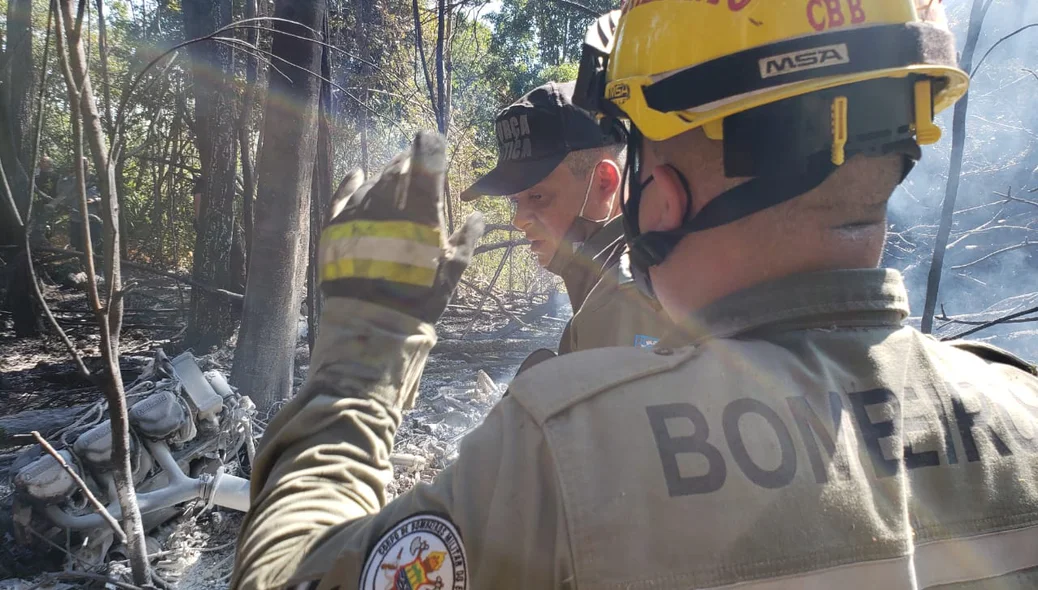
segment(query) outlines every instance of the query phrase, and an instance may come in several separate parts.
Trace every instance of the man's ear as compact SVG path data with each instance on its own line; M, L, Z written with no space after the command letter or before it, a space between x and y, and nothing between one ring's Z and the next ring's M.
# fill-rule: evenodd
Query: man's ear
M623 180L623 176L617 163L610 160L601 160L592 172L591 191L587 202L593 206L584 212L589 213L596 212L592 216L596 218L612 216L613 212L620 208L619 200L620 196L617 192L620 188L620 184ZM608 207L608 211L603 210Z
M617 190L621 183L622 173L616 162L610 159L604 159L597 164L595 172L595 181L602 192L608 194L612 194Z
M645 188L640 205L639 222L641 232L656 231L670 231L678 228L685 216L685 210L689 205L684 187L675 170L668 165L659 165L652 170L653 182Z

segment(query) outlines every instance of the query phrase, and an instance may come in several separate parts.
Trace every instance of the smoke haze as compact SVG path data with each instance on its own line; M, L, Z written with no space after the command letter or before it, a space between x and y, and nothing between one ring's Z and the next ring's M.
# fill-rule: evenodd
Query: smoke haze
M966 123L966 142L954 219L938 299L937 318L946 315L961 322L980 322L1038 305L1038 120L1038 26L1025 30L998 45L981 64L981 58L998 40L1029 24L1038 23L1038 2L1030 0L995 0L987 13L976 50ZM951 143L952 108L937 116L944 135L938 144L924 148L922 160L894 195L889 206L889 236L883 264L902 271L909 289L913 324L918 325L926 292L926 283L948 178ZM1038 323L1013 323L984 330L971 338L988 341L1032 360L1038 359ZM972 0L944 0L960 53L966 36ZM934 325L936 336L954 335L972 327L968 324L937 320Z

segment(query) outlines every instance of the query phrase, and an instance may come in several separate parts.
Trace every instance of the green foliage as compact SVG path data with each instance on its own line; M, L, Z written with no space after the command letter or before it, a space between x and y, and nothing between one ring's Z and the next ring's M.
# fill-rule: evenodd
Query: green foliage
M574 80L581 41L590 18L574 7L543 0L505 0L496 14L485 15L486 5L474 1L451 4L443 55L449 94L449 185L454 226L477 207L493 225L510 223L511 211L506 200L489 198L462 204L456 195L496 164L496 147L492 125L496 112L533 87L549 80ZM409 143L419 129L436 127L435 100L426 81L426 71L436 91L437 3L418 1L425 65L417 52L412 0L329 0L329 41L336 49L330 53L332 90L329 116L336 182L350 169L365 166L372 175ZM194 141L194 109L191 86L208 81L191 79L185 54L170 63L164 60L151 71L125 103L125 139L116 173L123 217L123 234L130 258L165 267L189 268L195 236L191 190L196 176L202 172ZM106 132L131 80L160 53L185 39L179 2L106 0L107 77L102 69L96 6L90 0L84 26L90 74ZM45 94L41 151L49 157L59 178L71 176L73 160L67 93L52 47ZM523 290L545 278L526 247L518 247L498 283ZM257 149L263 113L262 102L270 71L262 58L258 82L259 102L252 116L252 150ZM502 248L477 257L473 267L476 281L486 280L496 270L506 250ZM42 58L47 2L34 3L34 53L38 66ZM64 244L67 210L56 211L49 218L53 243ZM244 94L246 54L239 47L235 56L240 96ZM484 244L522 238L520 232L495 231L483 239ZM615 8L618 0L593 0L583 2L597 11ZM271 33L261 33L259 47L270 49ZM272 13L273 1L259 0L261 12ZM3 28L7 0L0 0L0 32ZM235 1L235 18L243 18L244 2ZM232 35L244 41L248 35L243 29Z
M504 0L498 13L489 17L494 29L487 71L488 76L505 82L504 91L498 98L501 103L511 102L530 89L549 80L557 80L561 77L575 80L576 64L579 60L581 45L592 17L570 6L549 0ZM592 0L581 3L601 14L620 7L618 0Z

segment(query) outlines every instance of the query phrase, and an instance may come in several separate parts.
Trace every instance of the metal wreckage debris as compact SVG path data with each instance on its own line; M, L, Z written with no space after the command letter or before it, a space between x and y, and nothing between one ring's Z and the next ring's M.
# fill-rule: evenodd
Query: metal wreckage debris
M254 452L253 419L257 410L249 397L233 391L220 371L203 372L189 351L171 360L159 349L140 377L126 390L131 432L131 462L135 487L146 533L188 510L207 510L215 505L244 512L249 506L249 481L227 471L237 465L240 452L251 461ZM17 541L25 545L53 543L71 550L74 568L99 566L110 552L121 552L113 531L63 466L37 444L21 455L12 470L16 492L13 507L14 534ZM116 519L122 516L113 479L111 422L105 418L105 402L99 402L76 417L69 426L50 438L58 453Z
M160 349L127 391L135 488L146 533L155 532L182 514L199 515L215 506L243 512L249 507L249 481L237 474L244 457L251 464L264 423L249 397L234 391L219 370L203 371L189 351L170 360ZM124 551L109 525L58 461L35 444L16 460L11 470L14 474L13 533L19 544L43 548L60 546L71 552L70 567L84 571L119 557ZM401 493L419 481L429 480L455 457L459 440L479 423L492 406L499 401L504 389L482 370L477 370L475 383L464 388L432 377L416 407L405 415L391 459L395 474L389 494ZM112 436L103 401L81 411L60 431L48 437L58 453L100 501L117 520L122 516L112 477ZM160 549L156 538L148 537L149 551Z

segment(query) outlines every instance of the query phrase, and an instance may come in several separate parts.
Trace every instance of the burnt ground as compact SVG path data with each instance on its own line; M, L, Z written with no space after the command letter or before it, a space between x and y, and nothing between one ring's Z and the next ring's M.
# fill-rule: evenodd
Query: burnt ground
M439 338L425 370L416 407L403 418L393 459L396 476L388 491L391 496L401 493L419 481L430 481L452 459L462 436L481 422L527 355L537 348L555 349L570 308L542 295L498 293L503 303L525 326L500 311L497 302L486 298L478 315L481 295L462 287L437 327ZM44 337L27 339L14 337L8 317L0 314L0 418L31 410L46 410L94 403L104 398L99 389L78 375L63 344L46 328ZM155 555L156 570L175 587L187 590L225 587L233 558L234 541L241 515L232 511L214 510L204 513L190 512L154 533L163 545ZM156 349L161 348L171 357L182 350L178 340L183 332L191 289L167 278L128 271L124 279L138 284L126 295L121 366L125 383L133 382ZM0 432L0 577L0 590L35 587L44 572L62 571L66 557L60 552L21 548L14 542L10 529L10 463L30 442L24 437L6 437ZM84 356L91 370L100 365L97 329L83 290L49 283L44 293L55 316ZM234 344L217 351L194 351L203 370L215 368L229 374ZM305 322L301 322L296 371L297 386L305 378L309 356L305 335ZM65 277L74 267L50 268L50 277ZM272 412L257 417L256 430L260 433ZM124 563L110 563L110 574L119 574ZM486 375L500 386L490 388ZM85 582L74 581L71 587L82 587ZM478 387L480 372L486 373Z

